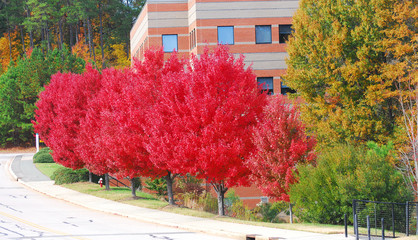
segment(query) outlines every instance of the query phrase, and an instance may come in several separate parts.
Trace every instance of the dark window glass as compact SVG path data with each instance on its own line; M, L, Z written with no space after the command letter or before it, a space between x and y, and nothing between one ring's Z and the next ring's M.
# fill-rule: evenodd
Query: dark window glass
M220 26L217 28L218 32L218 44L226 44L233 45L234 43L234 27L232 26Z
M292 32L291 27L291 25L279 25L279 43L286 43L288 41L289 37L290 36Z
M258 77L257 80L258 84L262 86L263 91L268 91L266 92L270 95L272 95L274 94L273 87L273 77Z
M286 95L290 93L296 93L296 91L287 86L281 82L281 93L282 95Z
M178 41L176 33L171 35L162 35L162 40L163 48L164 52L170 52L177 51L178 49Z
M257 25L255 27L256 43L259 44L268 43L272 43L271 26L272 25Z

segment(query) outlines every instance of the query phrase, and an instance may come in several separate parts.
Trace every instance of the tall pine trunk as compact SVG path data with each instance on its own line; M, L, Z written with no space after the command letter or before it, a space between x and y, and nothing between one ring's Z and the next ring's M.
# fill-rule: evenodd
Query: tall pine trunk
M60 46L62 50L63 47L63 29L62 25L63 25L62 21L64 20L60 19L59 24L59 28L60 42Z
M34 47L33 43L33 39L32 30L29 31L30 41L30 48L33 48ZM26 9L26 15L28 19L30 17L29 8Z
M224 196L228 188L226 188L223 182L219 183L212 183L212 185L217 195L218 207L218 215L221 216L225 216L225 211Z
M90 19L88 16L87 21L88 28L89 42L89 48L91 52L92 55L93 53L93 59L95 63L96 61L94 47L94 43L92 39L91 26Z
M102 14L103 16L102 5L100 1L99 5L100 11L99 15L100 23L100 41L102 57L102 69L106 68L105 67L104 51L103 46L103 31Z
M8 27L8 35L9 45L9 49L10 61L14 60L13 59L12 54L12 47L11 36L10 27Z
M167 189L168 201L170 205L175 205L174 198L173 188L173 184L175 176L169 171L167 171L167 175L165 176L167 187Z
M25 44L24 37L23 28L20 24L19 28L20 28L22 42L23 52L22 56L23 55L26 53Z

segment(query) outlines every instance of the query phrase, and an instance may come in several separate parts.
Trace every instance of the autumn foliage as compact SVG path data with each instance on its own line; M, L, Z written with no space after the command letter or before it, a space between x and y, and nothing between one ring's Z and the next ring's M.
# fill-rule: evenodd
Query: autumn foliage
M289 195L287 194L291 185L296 182L297 164L310 163L315 159L314 149L316 142L314 138L306 135L304 125L299 118L299 112L296 105L291 104L286 97L280 95L269 98L269 103L264 109L264 117L254 129L253 140L257 150L247 163L252 172L252 178L265 195L283 201L289 201Z
M315 142L303 134L304 128L297 119L298 115L294 108L283 105L279 97L267 101L268 96L261 91L250 68L245 68L243 56L237 59L225 47L219 46L211 52L208 48L198 57L193 57L189 60L179 59L175 52L165 61L163 50L147 50L143 62L135 62L131 69L105 69L100 73L89 66L84 74L56 74L41 95L41 99L37 105L35 129L54 152L55 161L69 167L76 168L85 167L97 174L110 173L118 178L144 176L166 178L170 204L174 204L172 184L175 176L190 174L206 181L213 186L218 196L219 215L224 215L224 195L229 187L249 184L252 167L260 184L268 184L272 191L278 190L283 196L288 189L288 184L293 183L292 173L296 164L312 160L313 155L309 155ZM265 134L278 151L269 151L261 143ZM280 172L269 173L261 171L264 166L273 166L271 170ZM273 175L275 183L268 183ZM275 162L270 161L271 157L279 160ZM256 136L253 142L252 135Z
M33 126L35 130L45 142L53 151L54 160L64 166L76 169L84 167L85 161L76 150L79 142L80 125L87 113L87 104L89 100L94 97L100 87L101 74L97 71L88 66L84 74L62 73L58 73L53 76L50 83L40 95L40 99L36 105L38 108L35 112L36 121Z

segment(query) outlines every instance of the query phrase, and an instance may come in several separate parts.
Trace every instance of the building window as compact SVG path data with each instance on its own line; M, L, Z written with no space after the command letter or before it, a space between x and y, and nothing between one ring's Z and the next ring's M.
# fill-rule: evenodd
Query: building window
M272 43L271 25L256 25L255 28L256 44L259 44Z
M279 43L286 43L288 41L289 37L290 36L292 32L291 27L291 25L279 25Z
M197 44L196 39L196 31L194 28L190 33L190 50L196 47Z
M164 52L170 52L177 51L178 49L178 38L177 34L173 34L169 35L162 35L162 40L163 48Z
M232 26L218 26L217 30L218 32L218 44L226 44L233 45L234 43L234 27Z
M287 95L289 93L296 93L296 91L287 86L281 82L281 94L283 95Z
M269 202L269 198L267 197L260 197L261 203L264 204L268 203Z
M262 86L263 91L267 91L268 96L269 95L273 95L274 94L273 87L273 77L258 77L257 80L258 84Z

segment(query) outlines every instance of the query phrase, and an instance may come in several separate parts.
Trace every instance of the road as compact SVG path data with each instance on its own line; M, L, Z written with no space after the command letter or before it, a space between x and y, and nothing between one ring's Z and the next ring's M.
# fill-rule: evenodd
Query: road
M26 188L19 183L12 180L6 168L6 162L15 156L12 154L0 154L0 239L24 239L37 240L41 239L62 240L72 239L87 240L117 240L121 239L126 240L152 240L158 239L175 240L227 240L227 238L186 231L138 221L118 216L95 211L81 207L59 200L50 198L42 194Z

